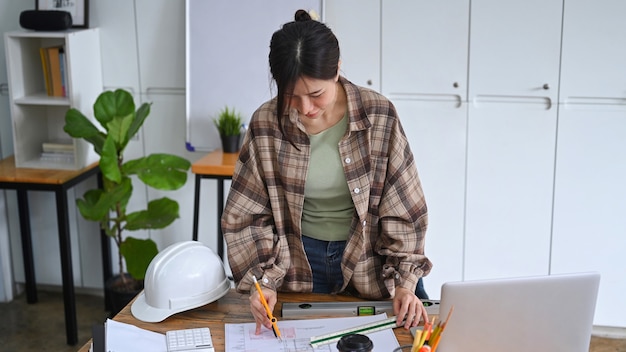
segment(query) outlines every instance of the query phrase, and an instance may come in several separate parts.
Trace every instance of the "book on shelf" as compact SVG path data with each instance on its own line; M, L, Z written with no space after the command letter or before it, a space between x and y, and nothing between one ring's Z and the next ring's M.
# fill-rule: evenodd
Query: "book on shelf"
M43 161L70 163L68 164L74 163L75 158L73 153L59 152L42 152L40 158Z
M40 49L40 53L42 65L42 69L44 78L46 91L47 95L52 95L49 66L48 52L46 48L42 47Z
M63 80L61 72L61 67L60 56L61 46L53 46L51 47L47 47L49 67L52 96L57 97L64 97L63 86Z
M51 141L42 143L42 152L59 153L68 153L73 154L75 149L74 150L74 145L71 140L66 141L64 140L57 141Z
M59 47L59 59L61 75L62 87L62 92L64 97L68 97L68 86L67 65L65 52L63 47Z

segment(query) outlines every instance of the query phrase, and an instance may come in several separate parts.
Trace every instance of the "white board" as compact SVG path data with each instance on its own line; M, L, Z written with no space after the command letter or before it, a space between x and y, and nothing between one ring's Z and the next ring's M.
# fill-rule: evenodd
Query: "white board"
M272 34L285 23L293 20L295 12L299 9L312 10L322 14L322 0L273 0L269 1L247 0L186 0L186 99L187 149L191 151L209 151L221 147L218 133L213 121L220 109L228 106L240 112L246 123L257 108L276 94L276 90L273 86L268 64L269 45Z

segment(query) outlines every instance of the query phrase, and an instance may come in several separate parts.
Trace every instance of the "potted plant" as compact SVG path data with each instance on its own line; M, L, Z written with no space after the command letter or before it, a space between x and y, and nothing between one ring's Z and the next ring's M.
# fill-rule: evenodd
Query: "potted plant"
M236 109L230 109L226 105L219 113L217 118L214 119L214 123L218 130L221 139L223 152L228 153L234 153L239 151L240 143L240 138L242 123L241 115L234 110Z
M135 112L135 104L132 95L125 90L119 89L115 91L106 91L100 94L93 106L95 117L103 129L98 129L84 114L73 108L66 113L64 131L74 138L81 138L92 144L96 152L100 155L99 166L102 174L103 184L102 188L88 190L81 199L77 199L77 206L81 214L85 219L99 222L105 233L113 239L118 249L119 273L105 284L110 300L110 307L114 315L122 308L143 288L143 280L149 264L158 252L156 244L152 239L139 239L126 235L125 232L143 229L163 229L179 217L179 207L177 202L166 197L149 201L145 210L129 212L127 206L133 190L131 177L136 177L146 185L161 190L175 190L180 188L186 183L188 171L191 165L189 161L179 156L168 154L153 154L133 160L124 161L124 151L130 140L137 134L150 112L150 103L144 103ZM115 302L116 293L121 293L121 301Z

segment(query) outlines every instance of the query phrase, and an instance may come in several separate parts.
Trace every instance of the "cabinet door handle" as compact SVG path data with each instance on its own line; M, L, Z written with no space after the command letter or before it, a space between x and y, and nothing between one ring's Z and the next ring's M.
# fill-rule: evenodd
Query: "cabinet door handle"
M367 82L367 85L371 86L372 84L372 80L370 79L368 80L367 80L366 84Z
M0 83L0 95L8 95L9 91L9 88L8 83Z
M545 83L542 87L544 90L548 90L550 89L549 84Z
M453 85L454 88L458 88L459 87L459 83L458 82L454 82Z

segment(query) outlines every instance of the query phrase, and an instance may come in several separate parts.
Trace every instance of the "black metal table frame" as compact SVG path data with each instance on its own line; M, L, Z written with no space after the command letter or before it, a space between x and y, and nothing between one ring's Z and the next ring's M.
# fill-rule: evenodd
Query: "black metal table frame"
M221 218L223 213L224 199L224 180L231 180L233 176L203 174L196 174L195 181L194 206L193 227L193 240L198 241L199 221L200 191L201 183L202 179L213 179L217 180L217 186L218 190L217 195L217 249L219 257L223 260L224 258L224 244L223 235L221 227Z
M53 191L55 194L62 277L67 345L75 345L78 341L74 283L72 264L67 191L71 188L90 177L97 174L98 186L102 188L100 169L96 166L63 183L57 184L51 184L32 182L16 182L0 181L0 189L17 191L17 197L23 256L26 294L27 302L31 304L38 302L36 283L29 210L27 191ZM110 239L105 235L101 236L103 274L105 282L112 275L110 255Z

